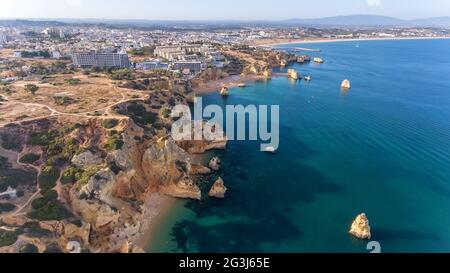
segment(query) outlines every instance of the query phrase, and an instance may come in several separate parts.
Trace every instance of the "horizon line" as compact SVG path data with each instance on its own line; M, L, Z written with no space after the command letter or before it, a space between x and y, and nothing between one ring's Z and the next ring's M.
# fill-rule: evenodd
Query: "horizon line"
M348 15L340 15L319 17L303 18L299 17L299 18L270 19L140 19L134 19L112 18L74 17L62 17L58 18L44 17L0 17L0 20L13 20L46 21L71 20L95 20L118 21L159 21L174 22L178 21L189 22L279 22L293 20L315 20L331 18L340 17L365 16L371 16L382 17L405 21L410 21L430 19L443 18L450 17L450 15L445 16L427 17L418 18L410 19L405 19L386 15L372 14L352 14Z

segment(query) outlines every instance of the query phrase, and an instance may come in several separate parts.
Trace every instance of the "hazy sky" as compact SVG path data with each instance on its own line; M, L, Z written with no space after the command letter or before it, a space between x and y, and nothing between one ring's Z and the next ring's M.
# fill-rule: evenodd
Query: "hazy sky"
M253 20L257 19L272 20L296 18L313 18L330 16L360 14L371 14L392 16L404 19L410 19L443 16L450 16L450 0L0 0L0 17L7 18L74 18L129 19L166 19L209 20L213 19L220 20L226 19Z

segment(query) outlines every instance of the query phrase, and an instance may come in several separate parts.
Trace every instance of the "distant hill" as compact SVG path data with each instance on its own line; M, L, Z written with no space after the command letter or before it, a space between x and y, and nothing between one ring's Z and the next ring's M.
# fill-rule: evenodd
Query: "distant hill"
M292 19L277 21L270 21L266 20L252 21L227 20L209 21L165 20L125 20L103 19L36 19L4 20L0 19L0 26L15 26L22 25L35 26L39 25L52 26L60 26L65 24L72 25L98 24L117 27L165 28L175 28L210 29L226 27L257 26L299 26L322 27L418 27L446 27L450 28L450 16L446 17L441 17L411 20L404 20L387 16L369 15L352 15L348 16L340 16L312 19Z
M368 15L353 15L349 16L342 16L330 17L314 19L292 19L281 21L283 23L288 25L309 26L348 26L373 27L380 26L384 27L391 26L404 26L433 27L450 27L450 17L441 17L421 19L411 20L404 20L386 16Z
M411 24L417 26L424 26L443 27L450 27L450 16L446 17L440 17L434 18L422 19L414 20L410 21Z
M292 19L281 21L284 23L290 25L318 26L405 26L409 24L408 21L403 20L385 16L367 15L353 15L351 16L342 16L330 17L314 19Z
M19 19L15 20L5 19L0 19L0 26L8 27L25 26L46 26L50 27L55 26L62 26L66 25L65 23L58 21L53 20L51 21L44 21L38 20L40 21L32 20L23 20Z

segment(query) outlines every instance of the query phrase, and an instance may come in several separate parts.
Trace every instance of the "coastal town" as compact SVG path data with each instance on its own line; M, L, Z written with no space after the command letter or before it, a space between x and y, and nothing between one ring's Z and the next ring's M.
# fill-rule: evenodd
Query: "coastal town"
M170 197L200 200L207 198L226 198L227 182L216 174L221 167L221 160L217 157L208 158L206 164L197 158L208 151L226 149L227 141L222 139L211 141L174 141L169 133L174 120L169 113L176 104L188 104L204 93L215 92L225 97L229 96L229 87L244 87L250 81L269 79L275 75L273 70L294 63L314 62L318 64L326 62L318 52L305 49L303 55L299 56L275 46L280 44L337 40L436 38L450 37L450 28L334 28L245 26L225 28L186 29L140 28L48 22L6 21L0 24L0 252L143 252L145 238L151 232L152 222L171 201ZM359 238L370 239L370 229L366 215L360 215L350 232ZM296 80L315 80L290 68L284 76ZM351 88L350 80L343 80L341 88Z

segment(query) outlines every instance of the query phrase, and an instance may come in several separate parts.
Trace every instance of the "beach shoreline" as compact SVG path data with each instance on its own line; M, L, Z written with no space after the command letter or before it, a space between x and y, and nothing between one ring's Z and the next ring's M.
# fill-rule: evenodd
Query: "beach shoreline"
M344 42L348 42L371 41L379 41L412 40L431 40L450 39L450 37L398 37L390 38L366 38L344 39L302 39L294 40L278 41L260 44L255 44L252 46L263 47L268 47L270 48L278 46L296 44L314 44L325 43Z
M280 73L275 73L269 78L261 76L253 76L255 75L247 76L239 76L241 80L234 80L230 81L230 77L223 79L211 81L212 84L208 84L207 86L203 86L198 88L193 88L194 94L200 96L217 92L218 93L220 92L221 88L226 87L229 89L234 88L238 88L242 84L248 85L260 81L266 81L275 78L288 76L286 74ZM245 86L241 88L245 90Z
M201 95L215 92L219 92L223 87L232 88L239 87L240 85L258 81L264 79L264 77L252 75L245 75L247 76L239 75L235 75L222 79L210 81L206 84L193 88L193 92L197 95Z
M142 214L141 228L139 230L138 234L133 238L132 243L138 247L145 251L145 250L151 242L154 235L153 231L155 230L164 217L166 217L175 204L176 199L168 196L155 193L150 193L146 198L146 206Z

